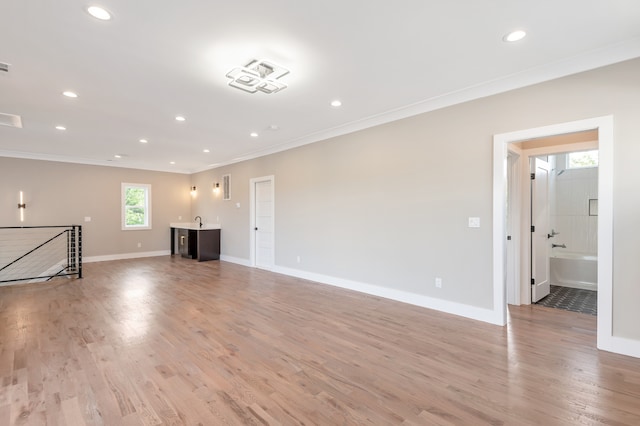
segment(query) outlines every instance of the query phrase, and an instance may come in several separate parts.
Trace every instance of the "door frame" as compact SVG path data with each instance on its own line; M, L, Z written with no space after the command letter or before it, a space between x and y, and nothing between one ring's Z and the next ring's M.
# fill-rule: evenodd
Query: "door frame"
M264 176L250 179L250 260L250 266L256 268L256 236L254 231L256 226L255 218L256 208L256 193L255 188L257 183L269 181L271 182L271 197L273 204L272 203L271 220L271 228L273 229L272 244L274 257L273 262L270 266L271 270L275 265L275 179L274 175Z
M507 227L505 233L511 237L510 241L506 243L505 256L505 276L507 303L515 305L521 305L520 266L520 248L519 244L521 231L519 226L519 221L513 221L519 215L521 202L520 177L520 158L523 154L517 150L513 150L514 146L509 149L507 155L507 189L508 211L505 212L506 217L512 219L506 221L505 226Z
M613 272L613 116L610 115L494 135L493 170L493 298L494 314L498 323L505 325L507 321L507 315L505 267L506 204L507 156L512 144L520 141L598 129L599 168L598 191L599 203L598 232L598 306L597 329L597 348L614 352L625 353L624 343L614 338L612 326ZM534 150L527 150L527 155L521 156L520 161L534 154ZM521 267L521 275L529 268ZM521 259L529 254L521 252ZM521 219L521 215L515 215L515 220ZM540 148L547 153L550 148Z

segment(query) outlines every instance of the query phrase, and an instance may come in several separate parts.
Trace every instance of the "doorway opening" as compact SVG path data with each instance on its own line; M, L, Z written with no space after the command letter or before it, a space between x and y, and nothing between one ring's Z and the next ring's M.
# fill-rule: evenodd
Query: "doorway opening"
M531 215L524 214L522 207L531 190L529 158L539 156L599 148L597 248L598 258L598 298L597 305L598 313L597 326L598 348L616 352L617 341L612 334L612 310L613 204L612 200L613 184L613 117L607 116L512 132L494 136L494 310L505 325L507 321L507 302L515 304L531 304L531 248L529 234L531 230ZM559 142L554 138L568 138L578 133L596 131L595 142ZM508 175L517 175L519 179L510 180L513 188L509 187L507 180ZM509 259L513 259L513 265L508 265ZM507 215L509 208L514 213Z
M548 255L543 259L548 266L548 289L546 294L532 294L532 301L539 305L597 316L597 279L598 183L598 149L585 149L580 150L537 156L532 161L546 163L548 167L548 224L545 230L546 238L542 237L542 244L546 245L540 257L547 251ZM584 143L597 139L595 132L581 132L571 136L584 139ZM532 200L532 205L540 205L539 200ZM565 145L568 150L572 145Z

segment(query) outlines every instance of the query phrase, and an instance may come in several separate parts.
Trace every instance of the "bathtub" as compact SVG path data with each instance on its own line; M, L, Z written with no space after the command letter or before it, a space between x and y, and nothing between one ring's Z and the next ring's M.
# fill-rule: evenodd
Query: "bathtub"
M579 253L561 252L553 252L550 261L550 276L552 285L576 288L597 291L597 256Z

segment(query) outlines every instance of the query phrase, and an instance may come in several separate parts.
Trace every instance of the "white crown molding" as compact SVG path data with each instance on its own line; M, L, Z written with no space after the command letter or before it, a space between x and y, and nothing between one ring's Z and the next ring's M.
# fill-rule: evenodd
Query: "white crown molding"
M563 77L587 71L640 57L640 36L622 42L529 69L493 80L484 82L375 115L293 139L289 141L243 155L239 158L196 169L157 168L72 157L11 151L0 151L0 157L7 157L73 163L184 174L191 174L213 169L240 162L253 159L336 137L454 105Z
M169 169L146 167L107 161L102 161L83 158L63 156L48 154L40 154L17 151L0 150L0 157L16 158L46 161L68 163L87 165L110 167L152 171L182 174L192 174L193 171L186 169L177 169L173 168Z
M313 133L296 139L247 154L238 159L220 163L214 167L208 167L194 170L193 173L200 172L284 151L395 121L477 99L494 95L552 80L591 70L640 57L640 36L617 44L608 46L558 61L532 68L497 79L484 82L455 91L447 93L369 117L332 128Z

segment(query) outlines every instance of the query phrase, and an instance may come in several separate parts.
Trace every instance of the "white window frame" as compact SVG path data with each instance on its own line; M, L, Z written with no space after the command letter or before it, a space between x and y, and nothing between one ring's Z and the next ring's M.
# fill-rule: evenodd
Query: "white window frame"
M152 229L151 192L151 184L127 183L121 183L121 222L122 230L145 230ZM144 206L145 216L145 223L142 225L126 225L126 192L128 188L143 189L145 192L145 202Z

